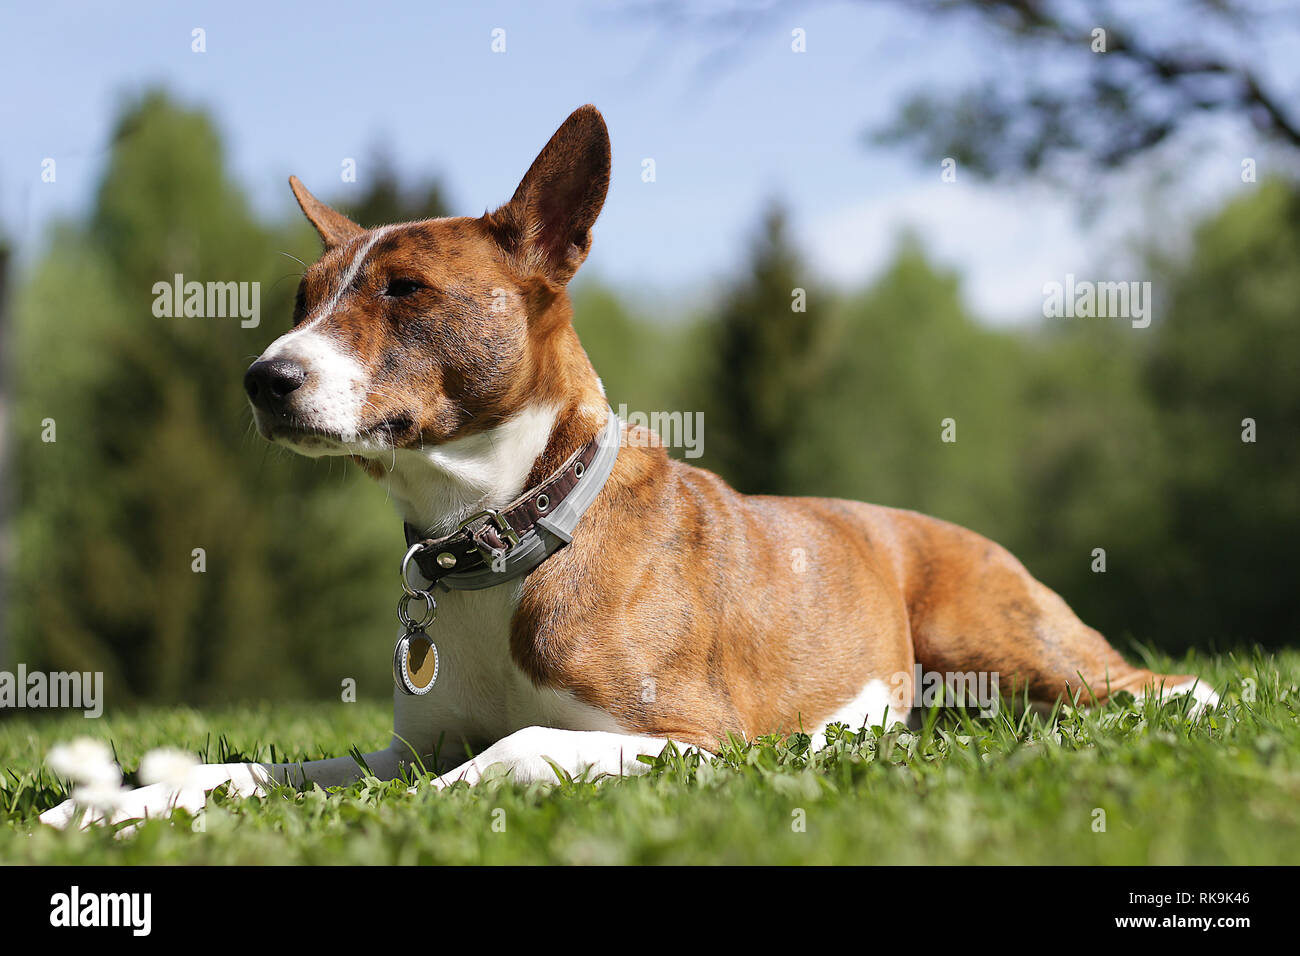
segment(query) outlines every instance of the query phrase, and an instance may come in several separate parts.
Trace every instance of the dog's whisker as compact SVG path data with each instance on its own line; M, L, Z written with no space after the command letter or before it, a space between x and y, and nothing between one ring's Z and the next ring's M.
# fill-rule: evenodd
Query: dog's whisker
M304 273L291 273L280 276L273 284L271 288L273 290L282 282L286 279L293 278L297 278L301 279Z

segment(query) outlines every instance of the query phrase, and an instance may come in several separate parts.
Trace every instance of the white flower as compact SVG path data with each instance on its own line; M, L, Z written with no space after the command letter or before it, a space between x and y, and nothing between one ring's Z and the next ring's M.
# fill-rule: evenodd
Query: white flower
M191 753L171 748L160 748L151 751L145 755L141 763L139 774L141 781L146 784L164 784L169 790L180 791L190 785L194 770L198 765L197 759Z
M89 787L120 787L121 769L113 762L110 749L104 742L91 738L81 737L71 742L53 747L47 755L46 763L52 772L58 776Z
M77 805L102 813L107 816L121 804L123 796L129 792L117 782L102 780L75 787L70 796Z

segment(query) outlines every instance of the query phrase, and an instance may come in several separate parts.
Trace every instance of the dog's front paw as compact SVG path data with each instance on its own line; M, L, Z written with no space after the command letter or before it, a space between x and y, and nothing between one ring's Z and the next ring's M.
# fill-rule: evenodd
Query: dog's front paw
M43 812L38 818L40 823L62 829L67 828L81 809L81 805L72 799L67 799L56 806Z
M176 809L183 809L195 816L205 807L206 793L201 786L188 786L180 789L164 784L155 784L132 790L120 790L114 794L82 795L76 796L40 814L40 823L63 829L69 827L80 817L80 827L84 829L97 824L117 825L125 822L167 817Z
M134 790L122 788L122 774L106 744L96 740L84 738L52 748L45 762L53 773L75 783L71 798L39 815L40 823L64 829L79 820L82 828L97 824L117 824L127 821L168 816L177 807L196 815L204 806L207 791L232 779L228 768L221 765L200 767L193 756L183 751L161 748L147 753L141 763L140 776L148 785Z
M1187 696L1192 699L1187 709L1187 716L1197 720L1202 714L1219 706L1220 698L1210 685L1195 677L1190 677L1185 679L1172 680L1157 687L1147 687L1135 695L1135 703L1150 698L1155 698L1162 704Z
M1193 702L1188 711L1188 716L1194 719L1198 718L1208 710L1212 710L1218 707L1220 702L1220 697L1210 686L1198 679L1194 680L1172 688L1170 694L1175 695L1188 694L1193 698Z

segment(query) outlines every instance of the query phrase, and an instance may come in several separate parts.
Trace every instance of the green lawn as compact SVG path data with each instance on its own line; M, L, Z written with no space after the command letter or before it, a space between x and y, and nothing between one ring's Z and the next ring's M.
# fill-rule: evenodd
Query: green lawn
M762 740L730 749L712 766L691 755L665 758L645 777L518 787L502 780L440 792L372 781L336 793L280 791L262 799L211 798L200 830L180 811L172 821L151 821L124 839L104 830L62 833L37 825L36 814L64 798L63 788L41 769L42 756L52 744L87 734L111 741L125 770L134 771L146 750L167 745L191 748L207 760L256 758L309 759L375 747L387 739L389 712L379 705L300 704L193 710L152 710L89 721L75 717L11 717L0 722L0 863L1161 863L1287 864L1300 858L1300 651L1271 655L1227 655L1162 668L1174 672L1196 671L1227 691L1221 709L1194 722L1185 717L1185 704L1110 706L1097 712L1066 712L1054 723L1008 717L969 720L957 712L933 712L932 727L916 733L846 732L820 753L807 753L807 738ZM1105 811L1105 832L1096 832L1097 809Z

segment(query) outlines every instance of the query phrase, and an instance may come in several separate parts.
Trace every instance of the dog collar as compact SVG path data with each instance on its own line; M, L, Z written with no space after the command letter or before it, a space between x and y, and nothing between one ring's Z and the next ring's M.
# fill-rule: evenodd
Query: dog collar
M570 456L559 469L501 509L484 509L461 523L455 532L439 538L425 538L410 523L403 525L408 548L402 567L403 582L410 585L409 567L413 562L426 583L416 588L424 591L436 585L445 590L478 590L502 584L526 574L570 541L578 522L594 500L611 473L619 451L621 423L611 409L604 429Z

